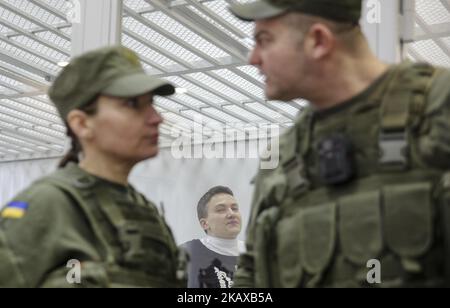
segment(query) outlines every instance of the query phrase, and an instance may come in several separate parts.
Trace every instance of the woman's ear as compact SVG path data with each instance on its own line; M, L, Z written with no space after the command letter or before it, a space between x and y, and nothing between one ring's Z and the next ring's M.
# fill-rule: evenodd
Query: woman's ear
M93 138L93 131L91 123L90 125L90 120L87 114L80 110L73 110L69 112L67 118L67 122L69 126L78 139L83 140L87 140Z
M311 26L306 36L305 41L305 52L308 57L314 60L320 60L324 58L330 54L334 48L336 44L336 40L335 36L331 30L325 25L320 23L316 23Z

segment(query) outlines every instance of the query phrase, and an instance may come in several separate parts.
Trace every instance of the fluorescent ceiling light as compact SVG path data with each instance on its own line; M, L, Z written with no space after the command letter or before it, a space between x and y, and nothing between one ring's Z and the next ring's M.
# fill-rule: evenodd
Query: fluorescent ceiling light
M176 88L176 94L184 94L188 93L188 89L184 88L178 88L180 87Z
M59 66L64 68L65 67L70 63L66 61L62 61L57 63L58 65Z

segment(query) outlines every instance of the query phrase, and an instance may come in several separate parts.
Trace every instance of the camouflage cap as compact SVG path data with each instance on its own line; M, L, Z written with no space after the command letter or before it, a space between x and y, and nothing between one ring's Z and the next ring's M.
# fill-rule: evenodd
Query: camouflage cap
M362 0L257 0L252 2L242 3L234 2L230 7L231 12L239 18L246 21L251 21L276 17L291 11L294 11L325 18L331 20L341 22L349 22L358 23L361 16L362 4Z
M165 81L147 75L142 67L138 57L134 52L127 48L119 46L98 49L82 55L72 60L69 65L62 70L49 90L49 96L55 105L64 120L70 111L81 107L92 101L96 96L100 94L126 98L138 96L151 92L157 95L165 96L173 94L175 90L173 86Z

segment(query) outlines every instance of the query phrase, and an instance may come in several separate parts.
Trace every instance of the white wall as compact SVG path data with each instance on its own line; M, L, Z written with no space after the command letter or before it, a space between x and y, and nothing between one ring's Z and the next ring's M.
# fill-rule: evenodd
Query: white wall
M374 53L383 61L387 63L398 63L401 59L401 46L400 41L402 33L402 29L404 22L400 13L400 0L364 0L361 21L362 28ZM412 2L415 0L406 0L406 2Z
M12 162L4 163L0 163L0 207L10 200L15 195L33 182L34 180L55 170L58 163L58 159L44 159L42 160L35 160Z
M250 182L257 171L258 159L181 159L177 160L173 158L169 149L162 149L158 157L142 163L135 167L129 181L141 192L158 205L163 201L165 210L165 216L174 233L177 243L181 243L191 239L200 237L204 234L198 223L196 213L196 205L200 197L211 187L217 185L229 186L233 191L241 207L244 226L239 238L244 239L245 227L248 217L253 188ZM54 159L26 161L0 164L0 204L3 205L20 191L26 187L34 180L55 170L58 160Z
M240 205L244 223L247 223L253 189L249 182L257 172L258 160L254 159L213 159L209 160L203 159L184 159L174 160L169 150L164 150L158 158L141 164L136 167L131 177L131 181L139 191L143 192L159 206L160 202L164 202L165 214L167 219L175 234L177 242L181 243L191 239L200 237L204 234L198 223L196 205L201 196L210 188L217 185L225 185L232 189ZM243 239L245 227L239 236Z

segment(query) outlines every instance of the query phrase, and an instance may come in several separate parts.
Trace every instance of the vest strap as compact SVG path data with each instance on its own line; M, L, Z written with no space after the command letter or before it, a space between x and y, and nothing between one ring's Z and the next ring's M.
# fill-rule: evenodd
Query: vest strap
M389 86L382 99L380 111L380 121L379 144L380 155L379 164L382 171L402 171L408 168L410 162L409 151L411 128L412 124L415 124L422 116L425 108L427 95L434 79L436 69L429 65L425 64L416 64L411 71L409 64L400 66L394 74Z

